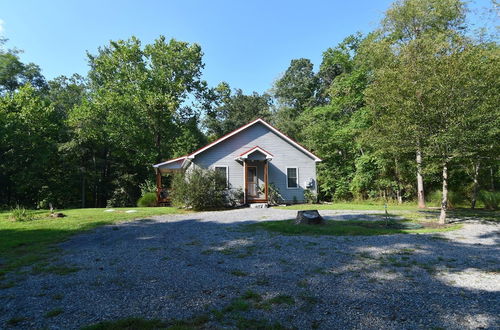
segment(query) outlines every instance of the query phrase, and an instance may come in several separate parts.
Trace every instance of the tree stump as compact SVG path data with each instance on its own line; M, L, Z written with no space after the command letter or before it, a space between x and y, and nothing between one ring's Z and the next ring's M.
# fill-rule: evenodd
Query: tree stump
M325 221L321 216L317 210L305 210L303 211L299 211L297 212L297 216L295 220L295 224L307 224L312 225L323 224L326 222Z

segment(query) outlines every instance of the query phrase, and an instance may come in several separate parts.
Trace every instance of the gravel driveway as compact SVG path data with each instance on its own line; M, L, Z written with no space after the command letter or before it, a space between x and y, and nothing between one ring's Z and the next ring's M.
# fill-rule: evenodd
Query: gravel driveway
M272 209L241 209L230 211L161 216L99 228L76 236L61 245L62 252L50 265L76 270L65 275L46 273L35 275L10 274L9 279L16 281L16 286L0 290L0 327L71 329L105 320L111 320L133 316L168 320L190 318L205 314L212 315L204 327L213 328L243 326L260 319L271 323L278 322L286 328L308 329L355 328L454 328L499 328L500 298L499 225L468 221L461 230L440 234L333 237L329 236L284 236L262 231L243 230L248 222L294 218L296 211ZM371 211L321 211L327 218L339 220L353 218L373 219Z

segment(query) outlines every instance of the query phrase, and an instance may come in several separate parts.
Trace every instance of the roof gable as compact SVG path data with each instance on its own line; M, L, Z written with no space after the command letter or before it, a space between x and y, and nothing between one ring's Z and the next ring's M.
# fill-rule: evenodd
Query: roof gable
M312 158L317 162L321 162L321 159L305 148L297 142L286 135L262 119L259 118L227 134L204 147L203 147L192 153L186 156L189 159L193 159L197 155L202 152L228 139L242 131L258 123L260 123L276 134L284 140L288 142L304 153Z
M255 146L250 149L246 151L239 155L236 159L246 159L252 154L256 152L260 152L262 154L267 158L265 159L272 159L273 157L273 155L269 152L262 148L258 146Z
M193 159L199 154L230 138L235 135L252 126L258 123L261 124L284 140L292 145L298 149L302 152L310 157L316 162L321 162L321 159L308 150L297 142L280 131L276 128L260 118L259 118L227 134L207 145L197 150L192 153L185 156L174 159L161 163L153 165L156 168L170 163L176 161L184 161ZM272 159L272 154L257 146L256 146L239 156L242 158L247 158L241 156L247 156L255 151L259 151L268 157L269 155Z

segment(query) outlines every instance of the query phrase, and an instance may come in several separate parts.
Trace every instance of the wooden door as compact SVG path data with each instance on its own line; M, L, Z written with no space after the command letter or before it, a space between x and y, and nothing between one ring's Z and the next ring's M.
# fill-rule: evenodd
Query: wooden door
M247 176L246 174L247 182L247 193L249 198L256 198L258 197L258 193L257 174L257 167L255 166L247 166Z

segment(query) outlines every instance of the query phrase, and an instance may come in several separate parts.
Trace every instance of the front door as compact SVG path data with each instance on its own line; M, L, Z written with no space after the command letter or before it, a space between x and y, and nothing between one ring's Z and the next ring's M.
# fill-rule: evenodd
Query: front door
M257 167L255 166L247 166L247 191L248 197L253 199L257 198L259 193L258 188L257 171Z

